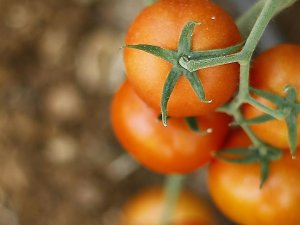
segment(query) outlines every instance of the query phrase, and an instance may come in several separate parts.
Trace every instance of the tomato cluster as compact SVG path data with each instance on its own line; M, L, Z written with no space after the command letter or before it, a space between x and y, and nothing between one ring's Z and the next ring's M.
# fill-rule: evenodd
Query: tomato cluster
M224 65L199 71L197 75L212 103L204 103L199 100L187 80L181 77L176 84L168 105L169 126L165 129L159 120L161 95L164 83L171 65L167 62L148 53L134 49L124 49L124 58L128 80L119 91L113 100L112 115L113 128L123 147L144 165L158 172L165 173L184 173L191 172L207 163L211 158L212 152L218 150L228 130L229 119L226 115L213 112L216 108L230 99L236 90L239 69L237 64ZM215 4L209 1L190 0L186 1L176 0L161 0L145 8L133 22L128 31L125 41L127 45L141 43L151 45L155 45L177 51L181 31L187 22L194 20L202 24L197 26L193 34L192 45L192 50L203 50L227 47L238 42L242 39L234 22L227 13ZM214 131L206 135L197 134L189 128L182 117L191 117L195 117L199 127L204 130L208 129Z
M228 48L241 42L241 36L233 20L223 9L208 0L159 0L145 8L131 24L125 39L124 59L127 79L113 98L111 114L113 129L122 146L137 160L146 167L156 172L166 174L183 174L192 172L209 163L208 182L211 195L219 209L232 220L240 224L253 225L273 225L280 224L295 225L300 224L300 217L297 213L300 209L300 174L300 158L293 159L286 153L277 161L264 161L270 164L268 181L259 189L261 172L257 161L266 159L261 149L276 148L287 149L291 146L288 134L300 141L300 128L291 130L289 124L299 125L300 121L299 117L291 118L287 125L282 121L274 120L250 126L254 136L264 141L259 150L260 160L249 158L247 164L234 164L213 159L214 152L224 148L247 148L253 146L246 134L241 131L231 133L230 125L232 118L223 113L215 112L218 107L223 106L233 98L237 88L239 79L239 65L234 63L202 69L194 73L182 67L179 61L183 58L190 58L205 51ZM250 84L253 88L263 90L283 97L285 85L292 85L296 90L300 88L300 79L296 79L300 72L300 46L287 44L277 46L263 53L254 60L251 67ZM153 190L133 201L126 208L122 224L158 224L157 219L161 213L162 190ZM241 115L245 121L261 116L262 112L250 105L244 104ZM300 108L287 98L282 98L284 109L280 109L290 116ZM216 224L208 221L192 219L185 221L174 219L174 225L185 225ZM260 104L277 109L275 104L259 96L250 96ZM162 107L167 101L168 127L163 126L161 119ZM190 196L183 193L179 200L185 202L184 206L189 206ZM291 95L297 103L300 97ZM177 218L177 210L173 218ZM185 212L185 208L179 209Z

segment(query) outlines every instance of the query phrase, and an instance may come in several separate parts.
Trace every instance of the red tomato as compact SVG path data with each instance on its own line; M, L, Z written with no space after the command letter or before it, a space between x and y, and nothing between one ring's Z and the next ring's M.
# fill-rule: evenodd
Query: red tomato
M300 73L300 65L299 61L300 57L300 45L282 44L264 52L255 59L252 67L251 76L251 85L256 88L261 89L280 95L284 95L283 89L288 85L294 86L298 91L297 100L300 101L300 81L299 77ZM251 128L258 137L267 143L280 148L287 149L289 146L288 137L288 133L285 121L281 120L274 120L259 124L251 125ZM243 108L244 116L247 118L257 117L263 113L248 104ZM297 120L298 128L298 146L300 143L300 116ZM257 100L272 107L274 106L260 97Z
M162 188L153 188L142 192L136 196L133 197L124 207L122 211L121 225L160 225L161 220L165 205L164 196L164 192ZM173 214L171 217L171 221L172 225L213 225L217 224L216 220L213 213L211 209L205 201L198 196L189 192L184 189L180 195L177 201L175 209Z
M212 133L205 135L201 135L191 130L187 125L183 119L171 118L168 121L168 127L164 127L158 117L158 115L139 98L128 83L125 83L116 94L113 100L111 113L112 123L116 136L127 151L143 165L155 171L162 173L187 173L193 171L207 163L211 158L212 152L218 150L227 132L230 119L227 115L219 113L213 113L197 118L198 126L204 130L210 128L214 129Z
M250 225L296 225L300 224L300 173L300 151L296 160L292 160L289 153L285 153L281 159L270 163L270 172L267 180L261 189L259 188L260 182L260 164L234 164L216 160L209 166L208 178L209 190L214 201L220 210L237 224ZM229 138L229 142L224 148L235 147L244 147L249 145L250 141L245 134L235 134Z
M131 25L126 36L125 44L147 44L154 45L173 50L177 50L178 46L179 37L183 28L190 20L200 21L201 25L196 26L193 36L192 46L193 50L205 50L223 48L239 43L241 39L239 32L232 18L223 10L218 6L210 1L206 0L159 0L143 10ZM200 102L186 78L181 77L178 81L168 103L168 115L174 117L181 117L201 115L214 111L215 108L222 105L230 99L235 92L237 86L239 75L239 68L237 64L230 64L201 70L197 72L205 90L207 99L214 101L209 104ZM141 98L158 112L160 112L160 105L163 86L167 76L171 68L171 64L157 57L139 50L131 49L125 49L124 54L124 58L128 80Z

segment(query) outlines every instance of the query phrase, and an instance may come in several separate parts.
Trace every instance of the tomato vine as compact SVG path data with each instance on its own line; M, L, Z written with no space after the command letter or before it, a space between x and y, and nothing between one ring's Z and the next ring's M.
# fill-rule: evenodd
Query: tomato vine
M268 167L269 161L281 158L281 150L272 146L266 144L256 137L248 125L252 123L259 123L274 119L285 119L289 133L289 143L292 156L294 157L297 143L297 124L295 122L299 106L296 102L295 95L296 90L291 87L285 90L287 93L287 97L281 97L268 92L251 88L249 84L249 77L250 65L253 54L268 24L273 17L280 12L297 1L295 0L282 1L280 0L262 0L257 3L237 21L238 26L245 37L246 42L223 49L204 51L191 51L191 38L196 22L192 21L187 24L182 31L177 51L168 50L157 46L147 45L129 45L125 47L142 50L159 57L173 64L173 68L170 72L163 89L161 108L163 125L167 126L167 103L176 83L182 72L190 82L194 90L201 101L209 104L211 102L205 98L205 93L201 84L201 81L196 78L195 72L200 69L232 63L239 63L240 67L240 74L239 89L237 94L231 102L217 109L234 117L235 124L241 126L250 138L253 144L251 153L245 154L244 149L231 149L222 151L217 157L234 162L240 163L259 162L261 165L261 187L268 176ZM242 115L240 108L245 102L257 108L266 114L249 121L245 120ZM273 109L261 103L251 96L251 92L269 100L277 105L277 109ZM231 160L226 158L226 153L239 155L240 159ZM290 104L285 103L290 101Z
M173 66L169 74L163 89L161 105L162 121L165 126L167 125L167 103L177 81L182 73L188 79L197 95L201 101L208 104L211 102L206 97L200 80L196 79L195 72L200 69L221 65L233 63L238 63L240 67L240 72L239 89L236 95L231 102L218 108L217 110L233 116L234 120L233 125L238 125L243 129L252 141L252 145L248 148L225 149L216 154L216 157L235 163L259 163L261 167L261 188L267 178L269 171L269 163L273 160L277 160L283 155L280 149L265 143L256 136L248 125L255 123L260 123L274 119L285 120L288 129L289 143L291 153L294 158L296 153L297 139L297 125L296 120L297 116L300 112L300 104L298 104L296 99L297 93L295 88L288 86L283 91L285 96L280 96L251 87L249 82L250 64L255 50L270 20L283 10L296 2L298 0L260 0L237 20L237 24L240 31L245 38L245 42L227 48L205 51L191 51L191 37L197 22L193 21L188 22L182 31L177 51L165 49L155 46L142 44L136 45L128 45L124 47L138 49L152 54L170 62ZM168 219L183 181L182 176L173 175L169 177L166 187L167 192L166 199L167 204L166 211L163 218L163 225L169 225ZM245 119L241 111L241 105L247 103L260 110L265 113L263 115L252 119ZM253 94L257 95L270 101L277 106L275 109L263 104L254 98ZM234 154L238 157L232 158L226 156ZM155 2L148 0L149 4Z

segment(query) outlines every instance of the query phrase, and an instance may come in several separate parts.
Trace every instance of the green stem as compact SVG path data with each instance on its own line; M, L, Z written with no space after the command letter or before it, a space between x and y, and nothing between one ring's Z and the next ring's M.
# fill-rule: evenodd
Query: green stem
M257 18L261 12L266 2L266 0L259 0L246 12L240 17L238 18L236 22L239 29L243 36L246 38L248 37L253 27L256 22ZM276 4L280 4L280 7L277 7L274 13L273 12L273 17L277 14L279 13L286 8L289 7L294 4L297 0L281 0L281 2Z
M237 62L239 61L241 57L239 53L237 53L235 54L229 55L212 58L208 59L194 60L185 60L182 56L179 60L179 64L184 68L191 72L194 72L200 69L221 65L226 64Z
M243 123L240 124L241 127L245 132L248 136L255 147L260 147L262 145L261 141L260 141L249 127L249 126ZM234 117L235 121L242 121L244 119L242 113L241 114L240 110L235 111L232 115Z
M240 64L240 76L239 91L237 97L239 105L237 106L240 106L244 100L245 99L249 96L249 76L250 66L250 62L247 61L245 64L241 63Z
M244 54L248 56L250 60L254 51L264 32L271 19L278 13L282 11L282 10L296 2L298 0L266 0L264 5L258 18L254 24L254 25L248 37L243 50ZM258 2L259 5L255 5L253 14L254 13L256 14L262 3Z
M155 2L157 1L155 0L146 0L146 4L145 2L146 5L150 5L154 3Z
M255 3L251 8L240 17L238 18L236 22L239 29L242 35L246 38L248 37L257 19L257 18L261 12L266 0L261 0Z
M180 193L182 186L183 186L184 176L180 175L170 175L166 177L165 190L165 206L164 211L162 217L162 225L171 225L171 223L170 219L172 215L176 205L176 202Z
M253 98L254 97L249 96L243 101L250 104L261 111L270 115L277 119L281 120L282 119L286 117L286 115L281 111L272 109Z
M250 96L249 89L249 79L250 63L248 62L244 64L240 64L240 77L239 92L235 99L237 100L233 103L236 105L231 107L234 111L234 109L238 109L243 103L248 103L257 108L261 111L270 115L277 119L283 119L285 116L281 111L272 109L265 105L261 103L252 97Z

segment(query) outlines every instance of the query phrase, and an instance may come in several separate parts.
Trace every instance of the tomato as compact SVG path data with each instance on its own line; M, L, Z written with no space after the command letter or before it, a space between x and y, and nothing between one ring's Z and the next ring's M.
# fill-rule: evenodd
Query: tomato
M239 43L241 39L239 32L232 18L224 11L215 4L207 0L159 0L143 10L133 22L129 29L125 40L126 44L146 44L159 46L166 49L177 50L179 37L185 24L192 20L198 21L202 24L196 27L193 35L192 46L193 50L205 50L223 48ZM169 101L168 106L168 115L174 117L181 117L201 115L214 111L215 108L222 105L230 99L236 90L239 74L239 68L237 64L229 64L200 70L197 73L203 85L207 99L212 100L211 104L200 102L195 94L186 78L181 77L176 84ZM163 86L167 76L171 68L171 64L157 57L145 52L133 49L124 49L124 60L128 79L135 90L141 98L158 112L160 112L160 105Z
M294 161L291 157L290 154L286 152L281 159L270 163L270 172L267 180L261 189L259 188L260 182L260 164L234 164L216 160L209 166L208 177L209 191L215 203L222 212L231 219L238 224L249 225L296 225L300 224L300 187L300 151ZM238 133L229 138L228 143L224 148L235 147L244 147L249 145L250 141L245 134Z
M173 225L207 225L203 223L198 221L185 221L184 222L176 223L171 224Z
M113 100L111 113L113 129L120 142L127 151L143 165L157 172L164 173L188 173L206 164L211 158L212 152L218 150L228 130L228 124L231 118L221 113L213 113L197 118L198 125L203 131L211 127L214 131L206 135L202 135L190 129L183 118L170 118L168 121L168 127L164 127L158 118L158 114L138 97L128 83L125 83L116 94Z
M207 225L205 224L202 222L201 222L194 220L192 221L189 220L185 221L177 223L173 223L172 225Z
M122 211L121 225L160 225L161 220L165 205L164 196L164 192L162 188L157 187L146 190L135 196L125 205ZM198 196L186 190L181 192L178 198L175 209L171 218L171 225L213 225L217 224L213 213L211 209L205 201Z
M300 102L300 81L299 77L300 73L300 65L299 61L300 57L300 45L283 44L275 47L259 55L254 61L251 72L251 85L256 88L261 89L280 95L284 95L283 89L288 85L294 86L298 90L297 99ZM289 147L288 134L287 128L284 120L273 120L264 123L251 125L251 128L258 137L267 143L280 148L286 149ZM245 105L243 109L245 118L251 118L256 117L262 114L259 110L249 105ZM274 106L260 97L257 97L257 100L272 107ZM298 140L300 139L300 116L297 120L298 128ZM298 141L299 146L300 141Z

